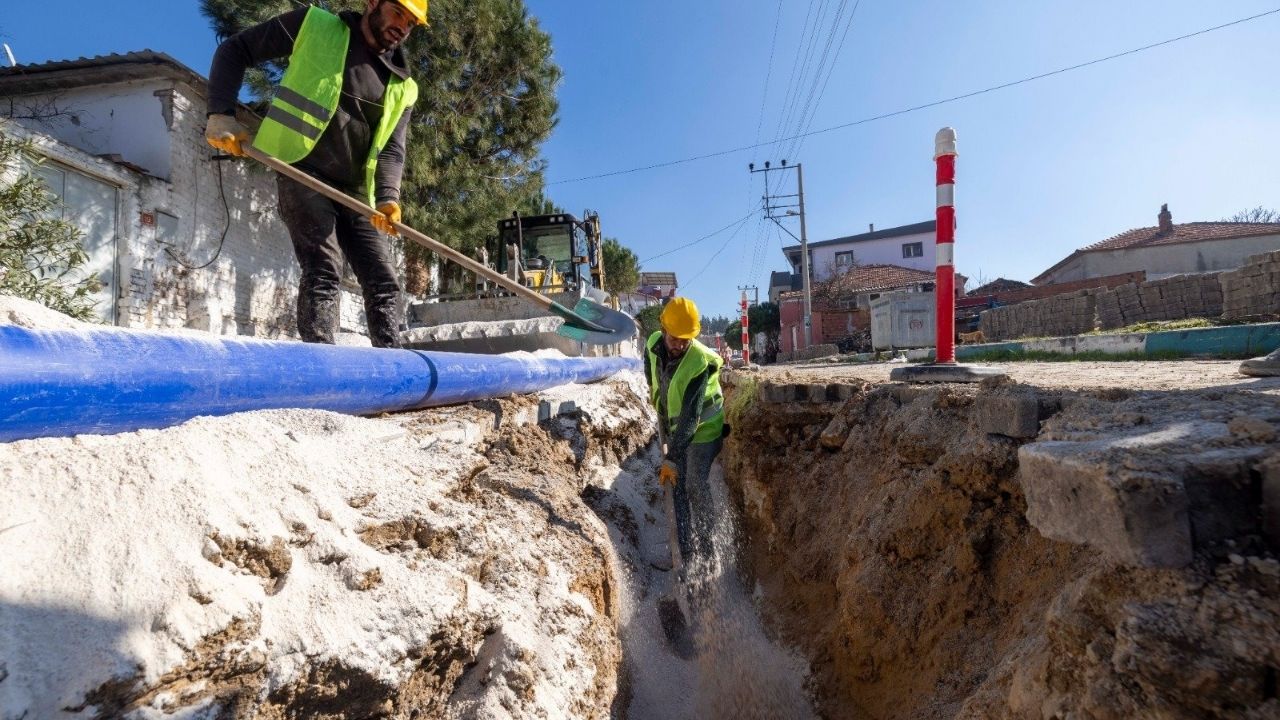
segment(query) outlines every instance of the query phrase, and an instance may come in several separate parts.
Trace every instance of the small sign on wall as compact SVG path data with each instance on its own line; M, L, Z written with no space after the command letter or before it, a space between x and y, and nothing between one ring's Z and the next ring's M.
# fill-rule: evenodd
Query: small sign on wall
M143 226L154 226L156 223L156 218L154 213L146 212L142 212L140 215L140 221Z

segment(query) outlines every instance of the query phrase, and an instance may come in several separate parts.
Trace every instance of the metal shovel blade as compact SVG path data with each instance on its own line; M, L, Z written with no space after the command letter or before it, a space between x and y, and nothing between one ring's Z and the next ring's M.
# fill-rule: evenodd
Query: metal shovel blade
M636 324L633 318L625 313L607 307L583 297L572 310L557 303L552 304L551 311L566 321L557 332L563 336L581 342L599 345L607 345L630 341L635 336Z
M659 619L668 645L675 655L683 659L692 658L696 652L693 633L677 601L672 598L660 598L657 604Z

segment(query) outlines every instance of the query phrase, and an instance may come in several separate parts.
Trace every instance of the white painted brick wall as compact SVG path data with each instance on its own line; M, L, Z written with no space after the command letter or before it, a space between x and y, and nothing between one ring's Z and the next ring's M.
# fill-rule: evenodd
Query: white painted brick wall
M94 101L78 108L81 113L111 112L110 102L152 107L163 119L168 135L129 139L133 149L142 141L168 145L169 181L99 160L46 136L40 151L75 168L90 164L122 188L118 240L118 325L141 328L194 328L219 334L277 338L297 338L295 306L299 271L286 230L277 212L275 175L247 160L215 161L204 138L206 89L166 78L162 82L121 84L106 92L100 87L83 90ZM354 292L342 291L341 330L365 333L362 298L353 283ZM176 219L176 232L166 239L160 222L144 225L143 214L163 213ZM77 108L77 92L59 91L63 105ZM219 186L219 169L230 213L230 224ZM111 152L110 148L93 147L91 152ZM159 135L152 126L148 135Z

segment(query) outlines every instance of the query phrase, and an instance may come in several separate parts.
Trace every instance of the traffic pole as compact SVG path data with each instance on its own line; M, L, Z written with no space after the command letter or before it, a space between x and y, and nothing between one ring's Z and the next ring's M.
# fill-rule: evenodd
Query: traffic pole
M939 131L935 137L936 191L936 341L935 364L956 364L954 343L955 285L954 251L956 220L955 206L956 134L954 129L947 127Z
M955 206L956 131L946 126L935 135L934 159L936 168L936 316L935 361L929 364L895 368L890 374L890 380L922 383L927 382L978 382L986 378L1007 375L996 368L957 364L954 340L955 322L955 278L954 255L956 220Z
M740 304L741 308L742 347L743 367L749 367L749 354L748 305L747 295L744 289L741 294L741 300Z

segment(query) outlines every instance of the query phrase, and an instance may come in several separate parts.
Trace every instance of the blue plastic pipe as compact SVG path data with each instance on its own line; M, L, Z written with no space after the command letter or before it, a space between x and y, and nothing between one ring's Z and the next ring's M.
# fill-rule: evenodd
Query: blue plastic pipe
M359 414L408 410L537 391L562 384L596 382L624 369L639 369L639 361L632 358L546 358L346 347L194 335L175 335L108 328L84 330L31 330L14 326L0 326L0 441L81 434L106 434L170 426L200 415L221 415L257 409L304 408Z

